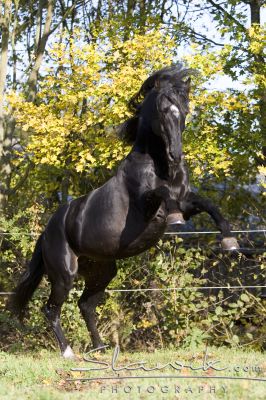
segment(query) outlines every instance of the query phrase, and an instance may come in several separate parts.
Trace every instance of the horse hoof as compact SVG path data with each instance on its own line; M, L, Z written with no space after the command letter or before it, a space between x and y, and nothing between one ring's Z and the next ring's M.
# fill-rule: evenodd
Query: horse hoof
M167 221L166 219L167 225L181 224L185 224L185 221L183 217L182 213L172 213L167 216Z
M75 360L76 358L76 357L70 346L67 346L67 347L63 353L62 354L63 358L68 359L70 359Z
M225 237L224 239L223 237L221 244L223 249L226 250L236 250L240 248L240 247L236 239L237 238L231 237Z

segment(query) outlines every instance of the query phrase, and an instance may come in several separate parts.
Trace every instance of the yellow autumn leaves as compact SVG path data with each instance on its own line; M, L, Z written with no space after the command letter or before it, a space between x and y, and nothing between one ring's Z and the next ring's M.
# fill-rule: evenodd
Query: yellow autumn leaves
M84 40L82 31L76 30L74 37L62 37L49 51L49 63L44 74L35 104L26 101L22 95L10 94L9 100L14 110L16 119L25 133L25 151L32 159L36 163L93 175L93 168L100 167L111 169L124 158L130 148L116 137L116 127L131 115L127 105L129 100L139 89L142 83L152 72L176 61L177 49L173 40L161 29L154 29L141 33L137 31L126 40L118 36L110 38L104 28L97 33L97 39L89 45ZM193 175L200 178L204 174L219 176L230 175L239 168L246 169L256 141L256 132L250 133L252 126L250 121L258 109L256 102L250 102L250 96L247 91L227 90L220 88L209 90L208 85L211 81L224 76L223 70L227 52L232 51L227 45L221 50L202 53L196 45L192 45L190 54L184 58L189 66L198 70L199 74L193 78L191 97L191 111L183 139L184 147Z
M27 149L35 163L48 164L61 168L73 168L78 172L89 170L96 166L105 166L111 169L116 162L122 159L129 148L119 141L115 134L115 127L121 123L130 116L127 106L128 101L151 72L164 66L172 63L174 45L170 38L166 37L159 31L148 32L144 35L137 34L131 39L124 42L120 41L110 42L105 45L100 39L94 44L84 44L81 40L82 33L77 31L74 38L70 39L70 45L66 45L67 41L62 40L50 50L50 56L52 63L47 70L39 91L36 104L27 102L21 97L13 93L8 98L15 111L16 119L21 125L22 129L29 134Z

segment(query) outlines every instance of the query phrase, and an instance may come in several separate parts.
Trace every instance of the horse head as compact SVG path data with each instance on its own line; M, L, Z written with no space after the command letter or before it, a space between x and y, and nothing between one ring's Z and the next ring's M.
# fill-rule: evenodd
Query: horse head
M161 138L164 144L169 161L179 161L182 151L181 135L185 127L185 120L189 110L189 104L190 76L196 72L187 68L183 68L181 64L177 64L157 71L153 74L144 82L139 91L129 102L130 109L134 112L134 116L125 122L120 129L121 136L129 142L142 141L144 136L152 140L152 134Z

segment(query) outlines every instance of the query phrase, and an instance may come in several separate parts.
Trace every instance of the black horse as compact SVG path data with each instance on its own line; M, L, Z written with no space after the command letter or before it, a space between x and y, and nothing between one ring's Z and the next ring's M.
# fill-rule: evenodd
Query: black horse
M132 150L118 168L116 174L101 187L60 207L51 218L36 244L32 259L11 300L12 310L18 314L22 314L25 307L42 278L46 273L51 284L51 293L48 301L43 310L57 338L63 356L67 358L74 356L60 325L60 314L62 305L67 297L77 273L85 278L85 289L78 303L83 317L91 334L93 346L97 349L103 345L96 326L95 308L103 296L106 287L116 274L116 259L126 258L140 253L151 247L160 239L169 223L182 222L182 218L188 219L195 214L206 210L211 216L225 239L231 237L229 224L222 216L215 206L190 191L187 171L182 153L181 134L185 127L185 119L189 109L190 75L194 72L177 65L160 70L147 79L131 102L135 115L124 124L121 131L135 142ZM232 237L228 247L237 247L237 241Z

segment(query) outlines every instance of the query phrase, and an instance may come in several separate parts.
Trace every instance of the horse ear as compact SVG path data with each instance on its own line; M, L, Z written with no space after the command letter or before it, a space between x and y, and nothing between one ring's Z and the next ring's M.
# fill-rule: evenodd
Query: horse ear
M186 85L188 89L190 89L191 83L191 77L190 77L185 81L184 82Z

